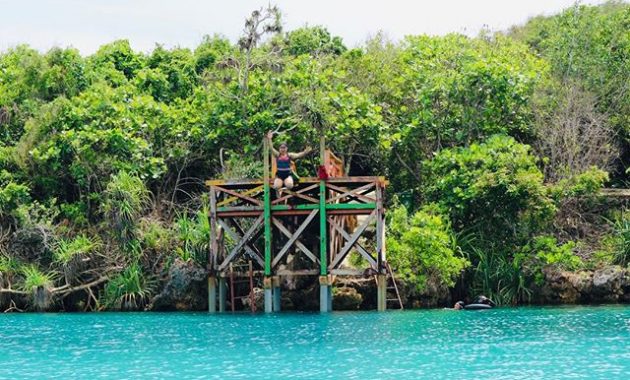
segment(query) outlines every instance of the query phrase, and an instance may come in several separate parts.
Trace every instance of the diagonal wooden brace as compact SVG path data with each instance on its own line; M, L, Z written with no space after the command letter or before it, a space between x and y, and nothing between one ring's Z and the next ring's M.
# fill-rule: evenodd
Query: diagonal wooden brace
M327 188L336 191L334 192L342 193L329 199L326 203L333 203L346 197L352 197L358 200L361 200L368 203L375 202L375 199L364 195L362 193L369 190L376 185L373 183L369 183L367 184L355 189L348 189L336 186L331 184L327 184Z
M242 196L255 196L259 193L263 191L263 185L256 187L247 191L240 193L238 193ZM218 205L215 206L219 207L227 205L235 201L240 198L233 196L232 196L216 204Z
M239 193L239 192L224 188L223 187L215 186L215 190L217 191L226 193L231 195L242 200L246 201L250 203L258 206L262 206L263 202L257 199L248 196L243 193Z
M315 263L319 263L319 260L298 238L295 242L295 244L309 259ZM272 218L273 223L289 240L292 236L291 232L276 218Z
M219 270L221 271L225 270L230 263L234 258L249 241L256 232L258 228L262 226L263 220L263 214L256 219L256 220L249 229L237 243L235 246L224 260L222 264L219 266ZM229 231L229 228L223 228Z
M273 201L272 204L279 204L287 200L293 196L301 198L308 201L312 203L318 203L319 200L309 196L303 194L303 193L316 188L320 185L319 184L316 184L306 187L295 192L284 188L283 192L287 193L288 195L283 196Z
M370 264L373 268L377 268L377 260L360 244L357 241L354 245L357 250ZM330 216L328 219L329 224L338 232L340 233L347 242L351 240L351 236L340 226L333 220Z
M278 263L300 236L302 233L314 218L320 210L313 210L306 219L300 226L293 234L287 242L274 259L272 263L272 267L278 264Z
M363 233L369 224L375 219L376 215L376 210L374 210L364 222L358 228L350 237L350 239L346 241L346 243L342 249L339 253L333 260L329 268L329 269L336 269L337 267L343 260L353 246L354 246L358 239Z
M222 227L223 230L236 242L240 241L245 233L237 223L233 219L231 222L233 229L228 227L225 221L219 218L218 222ZM264 268L264 260L261 254L255 247L251 246L250 241L246 241L243 246L247 253L258 263ZM254 234L251 240L255 240L257 235L258 234Z

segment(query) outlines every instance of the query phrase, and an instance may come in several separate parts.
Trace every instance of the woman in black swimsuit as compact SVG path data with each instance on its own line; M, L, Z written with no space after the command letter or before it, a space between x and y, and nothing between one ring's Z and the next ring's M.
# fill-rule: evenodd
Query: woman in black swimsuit
M312 151L312 147L307 147L304 151L297 153L288 152L288 147L286 143L282 143L279 147L279 151L274 149L272 141L273 132L269 131L267 135L271 149L276 159L277 169L273 184L273 186L277 191L283 187L290 189L294 186L294 183L291 170L291 164L292 160L297 160L307 155Z

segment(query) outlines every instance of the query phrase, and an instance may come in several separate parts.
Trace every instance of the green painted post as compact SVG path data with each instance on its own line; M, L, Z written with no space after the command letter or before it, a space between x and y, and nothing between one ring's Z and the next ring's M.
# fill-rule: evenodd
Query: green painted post
M327 237L326 202L326 185L324 180L320 180L320 186L319 190L320 194L319 202L320 224L320 275L325 277L328 273L327 266L327 247L328 249ZM323 126L322 128L320 138L320 165L325 167L325 140Z
M271 198L269 182L270 176L270 145L269 140L265 137L264 146L264 209L263 213L264 219L264 235L265 245L264 250L265 260L264 258L265 265L264 272L265 276L264 281L264 307L265 313L269 313L273 312L273 295L271 281L272 267L271 269L272 251L271 210Z
M271 276L271 255L272 245L271 222L271 208L269 179L270 175L269 160L269 141L265 138L264 145L264 217L264 233L265 245L264 250L265 260L265 266L264 270L265 276Z
M324 180L320 180L319 192L320 194L319 202L320 224L320 276L319 280L320 284L320 312L330 312L332 309L332 286L330 277L328 275L328 259L327 255L328 251L328 242L327 238L328 230L326 207L326 184ZM325 166L325 138L322 130L322 134L320 137L320 165Z
M326 188L325 183L322 179L320 182L320 207L319 211L320 215L320 275L324 276L327 275L327 231L326 208Z

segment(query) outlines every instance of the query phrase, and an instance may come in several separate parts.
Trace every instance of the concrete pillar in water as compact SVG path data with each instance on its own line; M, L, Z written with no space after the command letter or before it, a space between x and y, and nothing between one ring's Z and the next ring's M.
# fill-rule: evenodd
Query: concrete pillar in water
M226 279L223 277L219 277L218 282L218 286L219 302L218 300L219 308L219 312L223 313L226 309L227 288Z
M386 275L380 273L377 277L377 311L385 311L386 309L387 284Z
M320 312L328 312L332 311L332 280L331 276L319 276L320 288Z
M272 277L268 276L266 276L263 281L264 289L264 305L265 313L269 313L273 312L273 290Z
M273 312L277 312L281 311L281 286L280 276L273 276L272 278L273 294Z
M216 277L210 276L208 278L208 312L211 313L216 313L217 306L216 302L217 298L216 286L217 282L216 281Z

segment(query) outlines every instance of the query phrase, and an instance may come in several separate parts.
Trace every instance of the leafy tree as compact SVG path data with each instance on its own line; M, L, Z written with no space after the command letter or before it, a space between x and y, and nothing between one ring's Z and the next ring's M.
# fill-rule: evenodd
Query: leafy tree
M401 206L391 211L391 222L388 230L387 243L389 254L389 259L396 271L398 276L415 285L417 291L422 293L429 287L451 287L455 284L455 280L470 263L463 257L457 245L455 236L446 217L437 212L436 208L428 206L409 216L406 209Z
M425 191L427 199L435 202L451 216L454 226L458 231L471 230L478 232L483 238L493 242L497 245L505 245L544 227L553 215L555 208L546 188L543 183L543 176L537 165L536 157L532 155L530 146L518 143L511 137L498 135L490 138L485 143L473 144L469 147L445 149L438 153L433 160L424 162L427 172L427 185Z
M288 32L284 37L284 48L288 54L295 56L304 54L308 54L316 56L322 54L330 54L337 55L341 54L347 50L343 43L341 38L337 36L333 37L327 29L321 26L304 27Z

